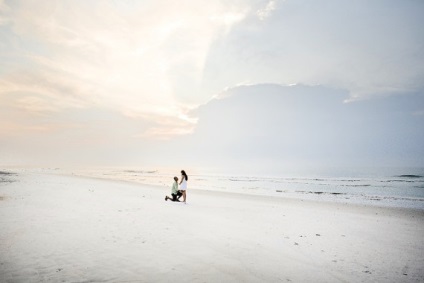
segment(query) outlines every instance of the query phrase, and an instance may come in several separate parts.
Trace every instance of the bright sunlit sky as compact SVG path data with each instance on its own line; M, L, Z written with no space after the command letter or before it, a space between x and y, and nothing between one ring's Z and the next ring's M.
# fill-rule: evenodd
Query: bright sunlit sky
M424 166L424 1L416 0L252 0L226 1L72 0L56 1L52 0L0 1L0 165L96 165L181 166L188 168L199 166L301 166L305 164L319 166Z

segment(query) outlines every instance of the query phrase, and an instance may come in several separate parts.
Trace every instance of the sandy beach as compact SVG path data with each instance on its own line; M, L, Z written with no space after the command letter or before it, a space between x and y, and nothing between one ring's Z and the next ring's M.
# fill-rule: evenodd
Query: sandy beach
M165 202L163 197L170 194L172 177L168 188L149 186L124 182L22 171L13 175L4 175L0 187L0 282L424 282L424 211L420 210L321 202L284 198L278 198L196 190L188 190L188 204Z

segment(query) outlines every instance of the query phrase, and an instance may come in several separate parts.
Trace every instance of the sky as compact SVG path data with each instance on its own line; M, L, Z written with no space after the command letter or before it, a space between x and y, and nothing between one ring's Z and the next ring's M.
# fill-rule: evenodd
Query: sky
M158 166L237 168L243 170L314 166L424 166L424 0L318 0L227 0L223 1L75 0L44 0L0 0L0 165L79 166L88 165L153 167Z

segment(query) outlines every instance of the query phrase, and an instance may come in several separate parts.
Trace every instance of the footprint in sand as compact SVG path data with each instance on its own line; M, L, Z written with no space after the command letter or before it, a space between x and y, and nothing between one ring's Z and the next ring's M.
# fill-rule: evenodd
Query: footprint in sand
M367 271L363 271L363 273L372 274L369 270L365 270Z
M408 275L407 272L409 268L407 265L402 269L402 274L406 276Z

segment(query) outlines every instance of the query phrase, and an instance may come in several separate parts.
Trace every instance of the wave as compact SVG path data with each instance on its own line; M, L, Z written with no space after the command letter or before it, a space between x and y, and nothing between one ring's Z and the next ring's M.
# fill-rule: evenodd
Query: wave
M399 175L394 177L407 178L415 178L413 179L419 178L423 178L423 177L422 175L404 174L406 175Z
M0 171L0 183L10 183L15 182L17 181L13 178L10 177L14 176L17 176L17 174L12 172L2 171Z
M124 170L123 172L129 173L133 173L148 174L153 174L158 172L158 170Z
M347 195L347 193L335 192L330 192L314 191L316 192L312 191L295 191L299 193L310 194L315 194L322 195L320 194L333 195Z
M249 180L235 179L228 179L229 181L238 182L256 182L261 180Z
M362 184L356 185L346 184L342 184L337 186L350 187L370 187L373 185L369 184Z
M388 180L380 181L378 182L385 183L397 182L402 183L413 183L418 181L412 180L398 179L394 179L392 180Z

